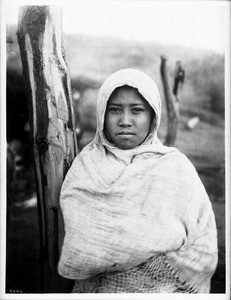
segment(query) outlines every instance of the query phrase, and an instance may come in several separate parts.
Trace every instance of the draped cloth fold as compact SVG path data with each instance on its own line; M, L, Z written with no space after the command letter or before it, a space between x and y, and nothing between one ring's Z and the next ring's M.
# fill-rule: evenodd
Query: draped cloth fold
M163 256L168 265L182 282L186 282L194 292L208 293L210 289L210 280L217 265L217 235L214 215L210 201L202 183L194 167L185 155L175 148L163 146L157 136L161 113L161 102L157 86L151 78L142 72L134 69L125 69L117 72L108 77L100 89L97 98L97 130L94 140L84 148L74 161L66 176L61 192L60 203L64 218L65 230L65 236L58 268L59 274L67 278L82 280L100 275L125 273L148 261L152 258ZM105 111L108 99L115 88L126 85L137 88L140 93L148 102L155 112L155 118L152 123L150 134L140 146L130 150L122 150L117 148L106 139L103 132ZM163 289L152 288L151 292L169 292L169 286L162 284ZM174 291L174 281L170 290Z

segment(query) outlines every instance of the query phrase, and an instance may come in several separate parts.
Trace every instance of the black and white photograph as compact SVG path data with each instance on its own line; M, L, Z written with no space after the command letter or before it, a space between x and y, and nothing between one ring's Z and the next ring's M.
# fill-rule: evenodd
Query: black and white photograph
M1 123L1 206L0 299L189 299L230 299L230 66L230 13L231 5L229 1L82 0L50 1L11 1L1 1L1 99L0 103Z

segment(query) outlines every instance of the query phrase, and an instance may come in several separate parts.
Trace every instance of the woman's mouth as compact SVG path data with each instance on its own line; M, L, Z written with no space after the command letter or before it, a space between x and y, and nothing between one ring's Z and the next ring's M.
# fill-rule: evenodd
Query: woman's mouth
M116 135L122 136L126 136L127 137L135 135L133 132L127 131L122 131L120 132Z

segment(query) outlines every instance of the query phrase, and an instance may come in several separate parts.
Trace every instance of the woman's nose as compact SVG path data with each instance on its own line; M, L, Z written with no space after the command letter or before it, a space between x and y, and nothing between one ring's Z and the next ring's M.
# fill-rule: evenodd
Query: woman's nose
M125 111L125 113L124 111L121 115L121 117L119 121L119 126L131 126L132 124L132 119L130 113Z

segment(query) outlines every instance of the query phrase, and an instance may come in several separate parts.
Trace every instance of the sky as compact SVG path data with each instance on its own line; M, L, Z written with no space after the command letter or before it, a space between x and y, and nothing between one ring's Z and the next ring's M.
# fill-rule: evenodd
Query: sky
M230 12L229 1L171 1L139 0L76 0L74 1L66 0L61 2L45 3L46 4L55 4L61 5L62 15L63 32L67 33L92 35L100 37L106 36L110 36L124 39L149 42L152 41L172 45L181 45L189 47L215 50L223 54L227 41L230 35L228 31L229 25L227 22L229 19L228 13ZM18 9L13 0L8 0L6 8L6 24L17 23ZM39 0L32 3L40 5ZM13 6L7 5L14 3Z

